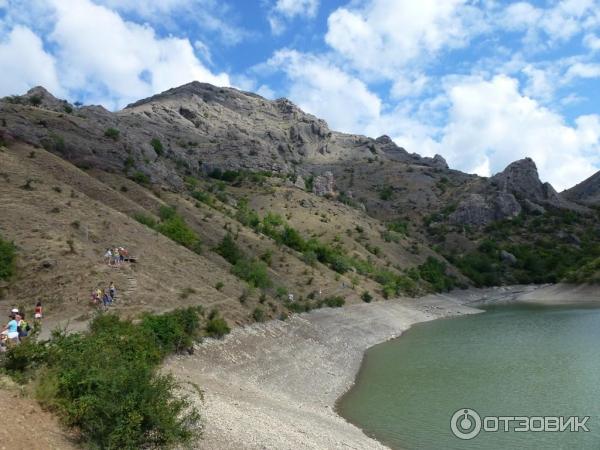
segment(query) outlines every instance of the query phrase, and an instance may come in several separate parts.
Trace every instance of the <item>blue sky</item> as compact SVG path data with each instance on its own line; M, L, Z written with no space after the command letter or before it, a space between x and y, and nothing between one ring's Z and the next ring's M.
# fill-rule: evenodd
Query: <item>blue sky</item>
M288 97L305 110L327 120L332 129L376 137L386 133L407 150L425 155L442 154L453 168L491 176L514 160L530 155L538 165L541 177L561 191L600 170L600 0L540 0L532 1L464 0L156 0L149 2L129 0L0 0L0 95L20 94L39 83L60 97L97 104L116 110L135 100L196 79L256 92L269 98Z

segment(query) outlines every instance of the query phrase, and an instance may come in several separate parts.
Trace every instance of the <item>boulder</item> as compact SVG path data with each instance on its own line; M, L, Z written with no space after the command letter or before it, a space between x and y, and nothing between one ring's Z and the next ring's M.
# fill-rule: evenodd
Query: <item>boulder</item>
M509 252L504 250L503 249L500 253L500 257L503 262L508 264L510 265L514 265L516 264L518 260L517 260L516 256Z
M323 174L315 177L313 183L313 193L319 196L335 196L334 183L334 177L331 171L328 171Z
M470 194L460 202L457 208L449 217L450 222L459 225L465 225L484 226L494 221L518 216L522 210L521 206L513 195L508 193L498 192L492 196L487 198L481 194Z

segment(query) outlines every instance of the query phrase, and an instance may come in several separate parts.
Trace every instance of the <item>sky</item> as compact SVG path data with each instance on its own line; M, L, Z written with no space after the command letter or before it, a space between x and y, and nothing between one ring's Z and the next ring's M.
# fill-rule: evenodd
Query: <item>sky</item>
M407 150L426 156L443 155L452 168L487 176L499 172L512 161L529 156L537 163L541 178L560 191L582 181L600 169L600 0L190 0L0 0L0 96L22 94L35 85L42 85L58 97L117 110L134 101L194 80L255 92L270 99L287 97L306 111L326 120L331 129L375 137L385 134Z

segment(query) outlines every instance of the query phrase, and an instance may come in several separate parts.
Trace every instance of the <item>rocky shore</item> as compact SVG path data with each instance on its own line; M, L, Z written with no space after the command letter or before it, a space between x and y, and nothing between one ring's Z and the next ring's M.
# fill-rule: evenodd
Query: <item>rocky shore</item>
M201 387L204 399L197 398L204 422L204 435L196 448L227 449L379 449L386 448L335 413L335 402L353 383L365 351L372 346L398 336L413 324L445 317L482 312L469 304L485 301L513 300L536 291L534 286L458 291L444 295L434 295L417 299L400 299L378 303L354 305L337 309L324 309L292 317L286 321L276 321L235 329L224 340L209 340L197 347L193 357L172 357L166 367L182 381Z

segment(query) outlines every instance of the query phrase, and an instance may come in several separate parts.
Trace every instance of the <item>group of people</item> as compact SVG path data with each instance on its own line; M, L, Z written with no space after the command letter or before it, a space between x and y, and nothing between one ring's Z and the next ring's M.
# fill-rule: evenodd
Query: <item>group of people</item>
M92 290L91 298L93 305L101 305L105 307L105 308L113 304L114 300L116 302L117 292L115 284L111 281L108 288L104 288L98 287Z
M17 308L13 308L9 315L9 320L0 334L0 352L5 352L8 346L18 344L31 333L33 329L30 324L26 321L25 312L20 310ZM39 325L43 317L43 310L41 301L37 301L34 311L34 323Z
M117 247L113 248L107 248L104 256L104 260L109 266L116 267L122 265L125 261L129 261L129 254L128 250L122 247Z

